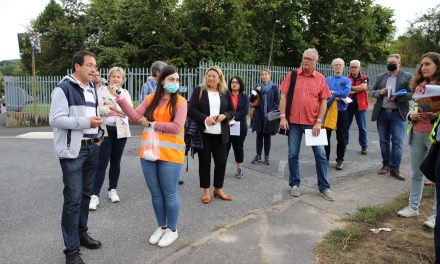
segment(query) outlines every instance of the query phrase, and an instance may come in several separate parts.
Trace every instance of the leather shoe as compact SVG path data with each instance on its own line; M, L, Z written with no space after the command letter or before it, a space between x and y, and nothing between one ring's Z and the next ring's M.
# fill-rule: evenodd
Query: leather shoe
M394 177L399 180L404 181L406 180L404 176L402 175L401 174L399 170L397 169L394 169L390 170L390 176Z
M202 200L203 203L205 204L209 204L211 200L211 198L209 194L207 195L203 195Z
M84 264L84 262L81 257L79 252L75 252L75 253L66 256L66 264Z
M80 245L85 247L89 249L99 249L101 246L101 242L90 237L87 232L85 232L80 235Z
M379 175L383 175L387 174L390 170L389 166L385 165L382 166L382 167L378 172Z
M232 196L225 194L222 189L215 189L213 192L214 197L219 198L226 201L230 201L233 200Z

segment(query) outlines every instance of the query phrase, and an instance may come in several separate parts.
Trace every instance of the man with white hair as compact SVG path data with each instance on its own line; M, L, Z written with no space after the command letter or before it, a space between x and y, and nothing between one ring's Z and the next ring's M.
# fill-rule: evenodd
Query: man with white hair
M354 116L358 127L359 135L358 141L361 147L361 155L367 155L367 139L366 116L366 111L368 108L368 96L367 92L368 84L368 75L360 73L361 65L360 60L352 60L350 63L350 73L347 77L351 80L352 87L351 88L349 97L353 100L347 107L346 116L345 139L345 144L348 145L349 143L349 130Z
M295 197L300 196L299 155L302 137L305 129L312 129L312 134L317 137L320 133L322 124L322 120L327 107L327 100L331 94L324 76L315 70L319 56L316 49L307 49L303 54L301 68L296 71L296 76L289 72L283 81L280 87L281 92L280 111L280 125L282 129L288 130L288 140L289 182L291 189L291 195ZM327 168L327 161L324 146L312 146L315 157L319 191L323 198L330 201L334 201L335 197L330 190L330 185L328 181Z
M344 61L340 58L336 58L331 63L334 75L326 78L327 83L332 94L332 96L329 100L329 104L332 104L334 100L337 102L338 114L336 128L337 143L337 147L336 170L342 170L344 165L343 164L345 152L345 127L347 103L344 100L348 97L351 87L351 81L347 77L343 76L344 68ZM327 134L328 144L325 148L327 160L327 162L329 161L331 146L330 142L332 130L327 128ZM331 105L326 105L329 107Z

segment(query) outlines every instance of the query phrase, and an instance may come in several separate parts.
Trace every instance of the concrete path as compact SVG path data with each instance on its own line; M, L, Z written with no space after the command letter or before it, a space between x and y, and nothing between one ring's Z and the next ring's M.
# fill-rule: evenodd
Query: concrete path
M302 196L295 198L289 195L287 159L287 137L279 135L272 137L272 165L253 165L249 162L255 154L255 135L249 131L245 147L244 180L234 178L235 169L233 153L229 156L224 189L235 198L233 202L226 202L215 199L208 205L202 204L197 169L197 158L189 161L189 172L182 171L181 177L186 182L180 188L181 211L178 225L179 239L171 246L163 249L148 243L148 237L154 232L156 225L150 194L146 186L135 150L139 143L139 137L129 138L122 161L122 169L118 190L122 202L113 205L106 198L105 181L99 208L89 216L89 226L92 236L102 241L104 247L99 250L80 249L86 263L305 263L315 263L314 247L328 231L341 226L340 218L352 213L360 206L378 204L388 201L409 187L409 181L401 182L389 176L377 176L381 161L375 123L368 122L369 152L367 156L361 155L357 140L357 126L353 123L352 141L347 150L344 171L335 171L336 135L332 137L332 152L329 175L336 202L329 202L321 198L317 190L314 158L311 149L302 144L301 157ZM60 227L63 187L59 163L53 153L51 140L42 138L20 138L16 136L32 132L51 132L51 128L18 128L14 129L0 128L0 198L2 202L0 206L0 263L64 263L63 244ZM409 178L408 146L405 141L404 154L401 171ZM140 127L133 127L133 135L139 135ZM45 133L40 137L48 137Z

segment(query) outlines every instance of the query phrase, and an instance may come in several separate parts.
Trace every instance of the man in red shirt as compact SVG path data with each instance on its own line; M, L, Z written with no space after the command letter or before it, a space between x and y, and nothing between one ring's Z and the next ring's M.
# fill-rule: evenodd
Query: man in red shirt
M280 87L281 92L280 111L281 115L280 124L281 128L288 129L288 137L289 151L288 155L289 167L289 185L291 188L291 195L296 197L300 196L299 154L302 137L305 129L312 129L312 135L317 136L320 134L322 122L327 106L327 99L332 96L324 76L315 70L319 56L316 49L307 49L303 55L301 68L297 70L297 76L292 103L290 109L290 113L286 113L286 109L287 97L290 85L291 77L291 71L285 78ZM318 187L321 195L327 200L334 202L335 198L330 190L330 185L328 181L327 168L327 161L324 146L312 146L315 157L318 182Z
M361 147L361 155L367 155L367 141L366 118L366 111L368 108L368 96L367 92L368 84L368 76L360 72L361 65L359 60L352 60L350 63L350 75L346 76L352 81L352 86L349 97L354 101L350 103L347 108L346 115L345 142L347 146L349 143L349 131L351 124L353 120L353 116L355 117L359 132L359 143Z

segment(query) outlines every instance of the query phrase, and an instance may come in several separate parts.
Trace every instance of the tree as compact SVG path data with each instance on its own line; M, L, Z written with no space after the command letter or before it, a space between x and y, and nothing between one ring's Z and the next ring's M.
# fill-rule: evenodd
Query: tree
M402 62L404 65L413 66L418 64L421 56L425 53L431 51L440 52L440 4L433 8L428 10L426 14L424 14L417 18L411 24L407 31L403 35L398 37L398 39L393 42L392 50L396 53L400 53L402 57Z
M85 47L84 43L86 38L85 22L84 17L80 10L71 8L77 8L81 6L80 1L71 0L62 2L66 5L63 7L53 0L51 0L41 14L32 22L30 32L37 32L41 34L41 39L40 43L42 51L40 54L36 54L36 66L37 74L42 75L64 75L67 68L71 68L71 59L74 53ZM31 63L31 53L20 54L26 68L30 71Z
M367 62L383 62L384 57L388 54L389 46L394 30L393 22L392 18L393 14L393 10L377 5L373 5L372 0L318 0L308 2L307 13L307 41L318 50L322 58L322 62L327 63L331 62L334 58L339 57L347 59L357 59Z

